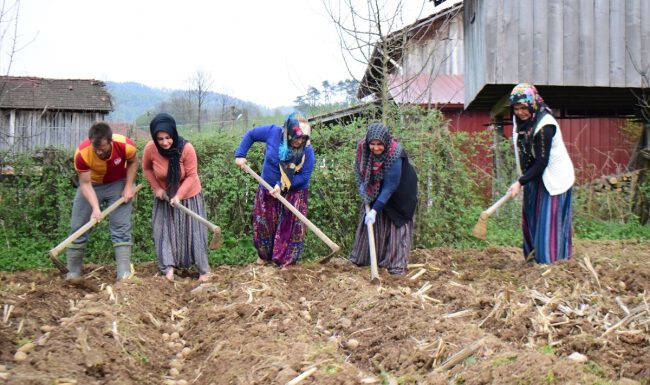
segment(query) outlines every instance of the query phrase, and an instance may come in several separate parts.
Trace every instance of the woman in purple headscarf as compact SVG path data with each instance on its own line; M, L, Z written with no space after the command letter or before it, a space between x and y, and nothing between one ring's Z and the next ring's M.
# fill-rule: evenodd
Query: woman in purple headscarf
M150 124L151 141L145 145L143 157L143 172L155 195L152 216L153 235L159 268L168 279L174 281L174 268L186 268L195 263L199 272L199 282L208 280L210 269L208 262L208 237L206 227L180 210L174 208L175 205L181 204L205 218L206 214L201 184L197 172L197 156L193 146L178 135L175 119L170 115L163 112L154 117Z
M358 189L363 204L352 252L348 260L357 265L366 265L370 264L367 224L374 224L375 239L378 265L387 269L389 273L396 275L405 274L411 247L415 211L417 204L417 175L400 143L390 135L388 127L380 123L374 123L369 126L366 138L358 142L355 167ZM365 204L372 208L367 214L363 215Z
M309 141L310 126L304 115L295 111L287 117L283 127L272 125L254 127L245 133L235 153L235 163L242 168L246 163L246 155L254 142L265 142L266 148L261 177L274 189L270 192L261 184L258 189L255 198L252 216L254 244L258 253L258 264L273 262L280 267L285 267L298 261L304 246L305 228L303 223L275 197L279 193L306 217L307 209L309 182L315 163L314 151Z
M523 218L522 223L524 256L528 259L533 259L538 263L550 264L562 259L570 259L572 248L572 189L575 179L574 168L563 140L560 127L534 86L527 83L519 83L512 91L509 98L513 119L513 142L518 173L519 177L511 186L508 191L515 197L523 187Z

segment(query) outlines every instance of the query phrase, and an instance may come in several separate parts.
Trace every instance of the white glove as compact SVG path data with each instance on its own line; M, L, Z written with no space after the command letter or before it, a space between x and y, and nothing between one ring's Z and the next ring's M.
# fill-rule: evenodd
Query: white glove
M376 216L377 212L373 209L366 213L364 221L366 225L371 224L371 225L375 223Z

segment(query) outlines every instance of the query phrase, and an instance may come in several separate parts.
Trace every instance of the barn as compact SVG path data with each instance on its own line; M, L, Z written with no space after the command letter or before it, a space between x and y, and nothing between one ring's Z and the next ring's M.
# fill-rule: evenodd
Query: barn
M0 81L0 150L22 152L41 147L57 145L66 148L74 148L87 137L88 130L93 122L103 120L113 109L112 99L103 82L97 80L81 79L50 79L30 77L1 76Z
M645 102L639 99L648 83L647 73L650 63L650 3L640 0L617 2L603 0L567 2L560 0L494 0L447 0L439 2L433 13L387 35L376 43L356 96L369 103L385 98L399 105L415 105L441 109L451 131L477 132L492 131L495 145L511 136L511 118L505 102L514 84L525 81L535 84L558 120L581 181L624 171L628 166L637 137L627 135L626 127L641 125L639 106ZM491 153L473 161L474 166L497 177L500 154ZM315 118L320 123L344 120L346 110ZM346 112L357 113L353 107Z

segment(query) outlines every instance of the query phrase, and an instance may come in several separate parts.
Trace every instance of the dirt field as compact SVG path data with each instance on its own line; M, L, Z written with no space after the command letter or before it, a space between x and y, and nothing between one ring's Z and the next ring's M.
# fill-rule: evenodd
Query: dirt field
M56 270L23 272L16 274L0 273L0 301L3 311L0 326L0 383L25 384L288 384L389 384L650 384L650 244L629 242L577 242L573 260L547 267L524 263L518 249L488 248L481 250L415 250L407 276L395 278L382 271L380 286L369 284L369 269L357 268L338 258L325 265L309 263L282 271L270 266L216 267L211 283L200 285L191 277L179 277L174 284L157 275L153 264L136 266L136 276L127 283L113 284L114 266L85 266L85 283L74 286L63 281Z

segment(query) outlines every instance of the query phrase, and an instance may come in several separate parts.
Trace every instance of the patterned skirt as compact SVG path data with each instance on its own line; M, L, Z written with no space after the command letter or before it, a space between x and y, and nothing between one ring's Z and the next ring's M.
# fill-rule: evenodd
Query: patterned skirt
M207 274L210 270L208 262L208 235L207 227L180 210L170 206L168 202L154 198L152 221L154 243L156 250L158 265L161 272L166 273L169 268L187 268L195 264L200 274ZM179 202L194 212L205 218L206 212L203 197L201 193L195 196Z
M389 217L381 212L376 215L376 220L374 224L375 246L377 256L378 266L387 269L389 273L397 275L405 274L412 243L414 218L400 227L396 227ZM360 266L365 266L370 265L369 241L368 236L367 226L364 222L365 213L362 210L359 223L356 232L355 240L349 261Z
M545 187L541 177L536 180L532 180L524 186L523 211L522 229L523 233L523 246L524 256L528 258L532 253L536 263L550 264L559 260L570 259L572 251L572 188L561 194L552 197Z
M271 195L264 187L260 186L256 194L252 215L253 233L253 241L260 258L267 261L271 261L282 267L297 263L304 247L304 241L306 229L304 224L288 209L278 200ZM291 191L282 195L289 202L303 215L307 217L308 197L308 188L297 191Z

